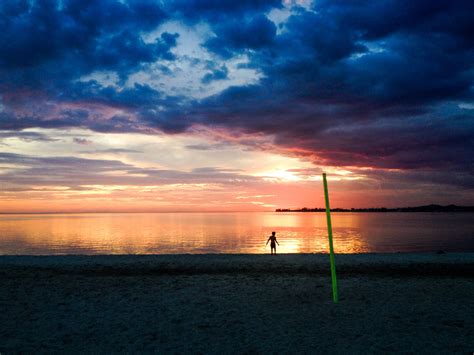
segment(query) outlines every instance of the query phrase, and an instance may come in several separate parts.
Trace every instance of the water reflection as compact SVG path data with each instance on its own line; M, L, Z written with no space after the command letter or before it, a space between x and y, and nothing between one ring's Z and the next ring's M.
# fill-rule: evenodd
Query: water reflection
M70 214L48 215L0 215L0 254L132 254L203 253L269 253L269 247L265 247L266 240L273 230L277 231L277 237L279 242L278 253L326 253L328 248L325 214L305 213L139 213L135 214ZM451 250L474 250L474 221L472 214L407 214L333 213L333 220L335 249L337 253L381 252ZM456 226L455 232L451 226Z

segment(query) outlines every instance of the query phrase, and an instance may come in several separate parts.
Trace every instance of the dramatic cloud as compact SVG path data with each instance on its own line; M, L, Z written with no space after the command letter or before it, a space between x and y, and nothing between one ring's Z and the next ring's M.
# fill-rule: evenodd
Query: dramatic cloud
M68 129L81 128L104 133L181 134L203 126L217 141L209 145L191 145L187 148L197 152L220 148L226 135L248 149L268 150L312 162L315 166L338 167L380 182L395 177L401 183L415 177L435 186L449 184L457 187L460 194L474 185L474 5L472 1L316 1L199 1L71 0L55 1L13 0L0 3L0 129L4 137L11 132L19 139L48 139L21 131L31 127ZM268 137L264 146L244 138L248 135ZM118 150L101 153L119 154L122 147ZM85 144L79 136L74 143ZM448 174L457 176L448 183Z
M241 50L256 50L267 47L272 44L276 33L276 25L263 15L259 15L252 18L229 19L225 22L219 22L212 27L217 36L211 38L205 43L205 47L224 58L228 58L236 54L240 54Z

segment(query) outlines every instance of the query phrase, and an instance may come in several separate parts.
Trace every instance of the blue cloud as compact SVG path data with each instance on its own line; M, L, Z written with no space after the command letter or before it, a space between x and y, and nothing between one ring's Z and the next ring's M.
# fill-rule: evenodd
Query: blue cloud
M228 78L228 70L227 68L224 64L222 67L215 69L210 72L206 73L206 75L202 78L201 82L204 84L208 84L213 81L220 80L224 80Z
M227 0L216 1L214 0L171 0L165 2L165 7L172 16L180 19L189 24L193 24L199 21L205 21L211 24L219 23L231 19L241 19L248 15L257 14L261 14L275 8L282 8L282 0L239 0L241 1Z
M272 44L276 34L276 25L263 15L259 15L251 18L235 19L217 23L213 26L216 36L210 39L205 43L205 47L215 53L227 58L243 50L261 49Z
M65 0L61 2L9 1L0 3L0 71L3 109L0 113L0 129L18 130L28 127L85 127L104 132L136 131L149 133L158 130L170 133L181 132L196 124L216 126L251 133L271 134L279 146L301 152L312 159L335 165L366 165L387 168L420 169L448 169L474 175L471 155L474 147L473 110L459 108L459 103L474 103L474 5L472 1L446 2L395 0L375 1L316 0L308 9L295 6L286 9L279 1L148 1L93 1ZM169 20L189 26L204 24L211 34L200 43L212 59L207 72L201 77L204 84L227 78L231 61L244 57L249 59L243 66L255 71L259 78L250 85L232 86L213 96L197 100L143 83L120 88L130 75L157 61L156 75L173 76L167 64L179 59L178 34L164 32L153 41L144 41L142 34L150 32ZM121 113L106 119L85 104L82 110L58 111L56 106L69 102L97 104L101 107L120 108ZM77 81L83 75L102 70L111 70L120 78L119 87L102 85L96 81ZM270 12L274 8L284 9L290 16L278 25L272 22Z
M84 1L69 0L60 2L52 1L15 1L3 2L0 6L0 22L2 29L0 36L0 46L2 50L0 57L0 68L6 75L11 77L19 72L33 74L33 78L43 75L51 79L55 76L73 78L95 70L108 69L123 71L129 71L143 63L151 62L161 58L170 60L175 59L169 50L176 45L177 35L165 33L154 43L143 43L140 32L154 29L167 18L155 2L147 1L131 1L124 3L113 0L98 1L88 0Z

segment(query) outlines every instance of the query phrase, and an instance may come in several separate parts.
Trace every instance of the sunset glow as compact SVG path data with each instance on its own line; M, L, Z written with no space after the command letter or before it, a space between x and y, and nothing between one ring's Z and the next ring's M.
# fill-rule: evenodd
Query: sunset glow
M472 31L457 7L445 4L418 20L426 27L412 25L423 11L401 5L346 6L338 2L283 1L221 5L204 2L150 2L142 6L137 1L109 1L80 4L75 1L48 2L44 7L31 0L15 7L0 5L4 25L0 69L0 212L172 211L265 211L277 208L323 207L321 172L327 172L333 207L387 207L430 204L473 204L473 125L474 111ZM353 12L362 19L375 14L385 22L353 21ZM457 20L438 22L444 15Z

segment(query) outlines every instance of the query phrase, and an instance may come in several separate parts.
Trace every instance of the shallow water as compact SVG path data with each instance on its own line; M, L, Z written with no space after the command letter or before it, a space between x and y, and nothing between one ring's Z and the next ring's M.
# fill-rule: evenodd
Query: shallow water
M325 213L295 213L249 212L245 213L112 213L80 214L0 215L0 255L26 254L30 255L81 254L164 254L187 253L269 253L269 246L265 246L266 239L273 230L277 232L280 253L314 253L327 252L328 246ZM339 253L389 252L460 251L474 251L474 213L332 213L335 251Z

